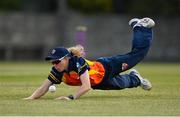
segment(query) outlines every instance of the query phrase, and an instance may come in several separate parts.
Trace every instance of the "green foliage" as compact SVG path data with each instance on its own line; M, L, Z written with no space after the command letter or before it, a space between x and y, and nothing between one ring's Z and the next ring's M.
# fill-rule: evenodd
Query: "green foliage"
M180 11L180 1L178 0L68 0L68 4L70 7L71 8L75 10L78 10L85 13L107 13L111 12L111 13L115 12L116 13L130 14L137 15L148 15L146 16L153 15L167 15L165 16L174 15L179 15Z
M133 14L148 15L172 15L170 16L175 15L179 15L180 11L180 6L179 8L180 2L179 0L133 0L126 5L128 6L127 13Z
M0 0L0 11L5 11L18 10L22 9L22 1L24 0Z
M93 90L89 92L78 100L70 101L63 101L55 100L53 99L59 96L72 94L76 91L78 87L72 87L62 84L57 86L57 91L54 93L48 93L38 100L32 101L25 101L21 99L32 94L35 89L39 87L46 78L49 72L51 65L46 63L22 63L0 63L0 116L65 116L83 116L87 115L94 116L134 116L174 116L180 115L180 86L180 63L171 64L163 63L146 63L137 65L136 68L141 74L143 76L147 78L152 82L153 88L151 91L145 91L140 88L136 88L123 90L107 91Z
M104 13L112 12L112 0L68 0L68 4L71 8L87 13L101 13L99 12Z
M104 13L119 13L137 15L147 15L145 16L156 15L174 16L179 16L180 12L180 0L67 0L67 5L68 3L69 8L85 13L89 14ZM33 8L32 9L36 12L39 10L50 11L48 10L56 11L58 6L58 0L32 0L34 1L28 0L0 0L0 11L17 11L22 10L27 8L28 5L29 9Z

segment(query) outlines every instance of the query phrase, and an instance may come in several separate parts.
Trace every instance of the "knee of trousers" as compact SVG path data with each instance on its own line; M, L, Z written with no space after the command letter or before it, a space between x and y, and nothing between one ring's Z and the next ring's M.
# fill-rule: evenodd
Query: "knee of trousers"
M128 54L129 55L129 59L127 59L129 62L137 64L139 62L144 59L147 54L149 50L149 45L148 47L140 48L136 48L132 50L133 51Z

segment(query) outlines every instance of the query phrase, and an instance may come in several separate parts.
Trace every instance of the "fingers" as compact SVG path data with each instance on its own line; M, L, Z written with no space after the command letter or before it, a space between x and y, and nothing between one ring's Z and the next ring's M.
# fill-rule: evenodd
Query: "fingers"
M30 97L28 97L26 98L21 99L24 100L35 100Z
M61 96L57 98L54 99L57 100L69 100L67 101L72 100L66 96ZM35 100L30 97L28 97L26 98L21 99L24 100Z
M71 100L71 99L65 96L62 96L55 99L56 100Z

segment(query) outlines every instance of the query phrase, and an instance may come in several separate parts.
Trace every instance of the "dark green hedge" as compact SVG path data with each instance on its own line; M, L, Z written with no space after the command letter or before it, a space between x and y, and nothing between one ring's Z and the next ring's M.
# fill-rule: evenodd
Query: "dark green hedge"
M126 13L133 14L140 14L144 15L148 14L153 15L168 15L166 16L179 15L180 13L180 0L129 0L129 3L127 5Z
M23 0L0 0L0 11L6 11L17 10L21 10L22 8Z
M180 0L66 0L69 8L74 10L88 14L105 13L111 13L124 14L143 15L156 15L175 16L179 16L180 12ZM35 12L42 11L46 12L51 11L56 12L58 9L58 2L61 0L0 0L0 12L8 11L21 10L21 11L30 9L31 11Z
M127 14L146 15L168 15L166 16L179 15L180 13L180 0L68 0L68 4L72 9L86 13L96 13L98 12L103 13L107 13L111 12L112 13Z
M112 8L112 0L68 0L68 6L73 9L76 10L86 13L108 13L113 11Z

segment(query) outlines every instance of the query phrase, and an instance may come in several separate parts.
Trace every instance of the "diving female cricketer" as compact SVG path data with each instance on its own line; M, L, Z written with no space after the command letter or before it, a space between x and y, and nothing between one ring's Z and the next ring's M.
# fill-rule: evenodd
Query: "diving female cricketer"
M155 25L155 23L152 19L148 18L141 18L143 19L134 18L129 21L129 25L132 27L133 31L132 50L128 53L124 55L118 55L110 57L101 57L94 61L90 61L82 57L84 53L84 48L80 45L68 48L60 47L54 48L45 59L52 63L52 68L47 78L40 87L36 89L32 95L23 100L30 100L37 99L44 95L48 90L49 87L53 84L59 84L63 82L68 85L75 86L79 86L79 89L72 95L65 96L61 96L55 99L64 100L74 100L79 98L90 90L92 89L111 90L121 90L127 88L131 88L140 86L145 90L150 90L152 87L151 82L146 79L142 78L138 72L134 69L130 70L129 74L125 74L121 75L120 73L130 69L142 60L147 54L151 44L152 40L152 29Z

